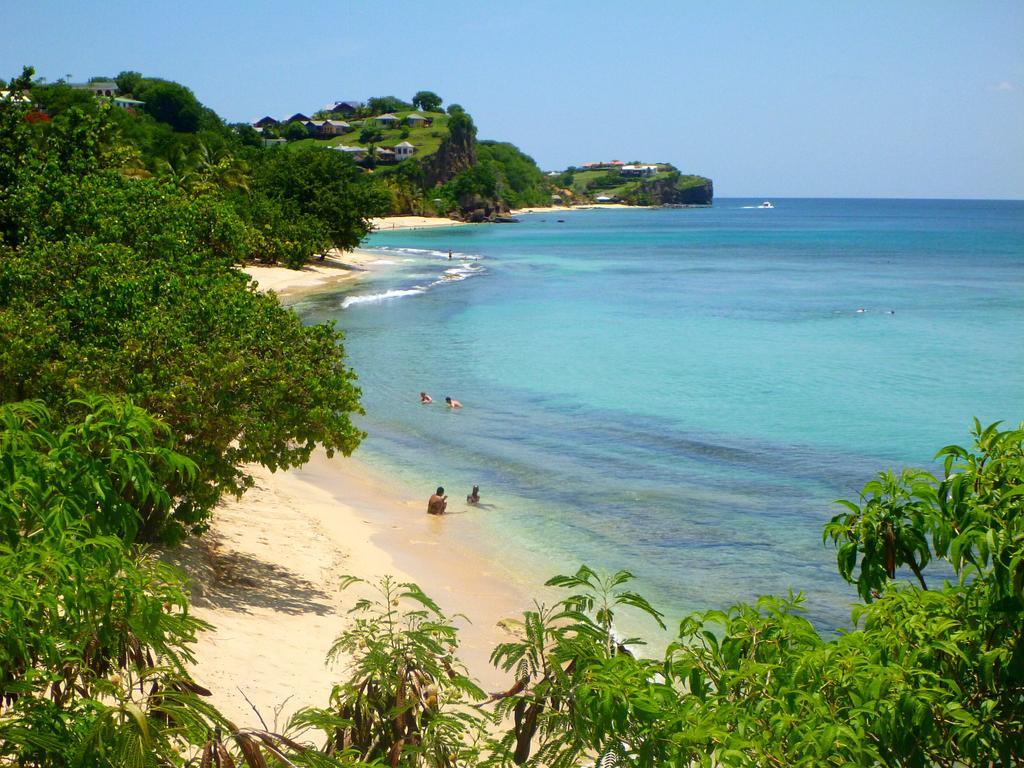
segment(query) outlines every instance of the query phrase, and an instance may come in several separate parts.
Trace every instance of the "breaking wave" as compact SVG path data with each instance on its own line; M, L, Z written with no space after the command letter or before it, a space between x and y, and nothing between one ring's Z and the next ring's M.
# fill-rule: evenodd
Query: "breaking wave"
M380 293L363 295L349 296L342 301L341 306L343 309L353 305L369 303L376 303L384 301L423 293L426 289L418 287L410 289L396 289L390 290Z
M369 246L366 250L380 251L387 254L404 255L423 257L438 258L448 259L449 251L445 250L427 249L403 247L383 246ZM452 251L452 259L475 261L480 260L482 257L478 255Z

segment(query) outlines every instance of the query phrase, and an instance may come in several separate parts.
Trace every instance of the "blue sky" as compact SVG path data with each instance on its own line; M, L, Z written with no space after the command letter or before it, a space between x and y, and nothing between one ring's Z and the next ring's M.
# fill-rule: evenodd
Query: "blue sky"
M70 74L77 80L127 69L178 80L230 122L314 110L333 100L392 94L406 98L425 88L463 105L474 117L482 137L512 141L548 169L602 159L662 161L714 178L717 196L799 196L1024 198L1024 3L1016 1L794 2L556 2L319 2L56 2L37 0L5 8L0 74L8 78L29 63L50 81Z

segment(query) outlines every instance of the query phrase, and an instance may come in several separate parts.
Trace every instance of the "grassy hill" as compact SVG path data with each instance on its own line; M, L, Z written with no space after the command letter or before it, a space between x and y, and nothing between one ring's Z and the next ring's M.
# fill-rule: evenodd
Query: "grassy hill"
M712 181L704 177L682 174L670 163L657 163L657 173L643 177L623 176L619 167L569 168L554 179L542 175L533 160L517 151L511 152L500 142L476 142L475 128L469 124L470 134L453 155L452 142L445 143L455 127L448 113L417 110L392 110L392 114L401 121L396 127L388 128L375 123L373 117L347 119L353 130L345 134L325 139L308 138L290 142L288 148L345 146L370 148L371 143L360 139L364 128L371 125L379 131L381 139L373 143L377 148L391 147L406 140L416 148L412 161L379 165L373 170L385 176L392 191L395 212L419 212L427 208L427 190L431 204L441 201L439 212L478 210L500 213L510 207L549 204L553 193L560 189L571 191L567 198L582 202L592 201L600 196L635 205L710 204L713 196ZM431 126L416 127L404 124L409 114L419 114L432 120ZM486 147L479 158L473 156L481 147Z
M417 148L414 157L421 158L435 153L443 140L448 134L448 114L441 112L428 112L412 110L391 113L404 122L403 124L391 129L378 125L383 135L382 141L376 143L378 147L389 147L406 140ZM365 121L372 121L372 118L346 120L354 129L345 134L327 139L305 139L289 143L288 147L321 146L329 146L340 145L366 147L367 144L359 141L359 136ZM404 125L405 118L411 114L419 114L424 117L433 119L433 124L428 127L413 127ZM402 136L407 130L408 136Z
M565 187L570 188L577 196L592 197L603 195L629 201L648 187L657 183L668 184L675 180L674 188L681 190L702 187L708 182L706 178L694 175L682 175L670 164L659 164L659 171L654 175L643 177L623 177L618 169L606 169L579 171L567 171L559 181Z

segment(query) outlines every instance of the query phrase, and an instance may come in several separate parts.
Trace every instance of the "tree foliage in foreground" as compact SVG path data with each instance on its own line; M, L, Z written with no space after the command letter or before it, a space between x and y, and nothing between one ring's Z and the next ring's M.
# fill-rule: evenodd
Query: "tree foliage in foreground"
M183 575L132 542L146 511L169 509L168 484L173 475L186 485L196 481L196 465L173 449L168 428L126 400L95 396L68 404L66 422L36 400L0 406L0 640L0 765L119 767L247 764L252 768L280 765L339 765L318 751L263 729L238 728L204 700L210 693L191 678L187 668L194 660L190 646L207 624L191 615Z
M354 618L329 651L329 660L348 661L345 679L331 690L331 709L306 709L294 715L291 728L322 730L329 734L324 751L329 755L347 755L368 763L386 763L392 766L434 766L449 768L473 763L481 755L475 745L485 721L469 704L486 697L455 656L458 648L457 630L439 608L416 584L398 583L387 577L372 587L371 596L360 598L349 614ZM345 586L352 586L362 580L346 577Z
M627 610L661 624L661 615L629 588L630 573L602 578L588 568L547 582L569 592L566 598L523 614L520 639L495 648L492 660L514 677L509 691L492 695L495 719L484 737L467 722L462 739L477 750L470 762L498 766L527 765L566 768L597 760L627 766L782 766L869 765L923 768L930 766L1011 766L1024 761L1024 431L976 426L974 448L946 447L939 454L945 464L941 481L920 471L880 475L826 527L825 535L838 543L840 571L853 582L867 577L873 588L853 613L854 629L833 639L822 638L803 614L802 596L763 597L755 604L693 614L680 621L676 637L661 659L638 656L638 642L615 636L614 617ZM370 643L348 642L356 670L373 670L381 691L393 691L397 681L384 672L392 658ZM342 706L377 706L373 715L382 724L412 710L394 695L372 700L353 687L335 689ZM389 753L391 765L449 765L406 743L400 755ZM360 638L387 635L397 622L379 602L375 626L361 628ZM937 567L955 578L944 583L929 573ZM435 658L448 658L448 650L434 645Z
M0 672L0 764L37 765L154 764L146 755L155 750L168 750L183 739L203 741L212 713L194 696L199 690L186 673L185 664L193 659L187 647L204 624L190 615L181 577L168 566L144 553L134 553L125 542L141 522L138 507L167 507L166 486L168 474L179 474L186 483L194 477L194 464L167 448L167 429L130 404L99 398L69 404L68 412L78 416L65 427L41 404L30 402L0 407Z
M832 640L822 639L803 615L800 596L762 598L758 603L686 617L662 661L635 658L616 645L602 620L609 594L623 596L615 580L599 583L588 569L549 583L582 590L550 610L526 614L526 641L497 649L494 659L522 678L502 706L516 713L515 739L505 739L512 763L569 766L588 756L613 755L620 765L792 766L849 765L919 766L1016 765L1024 756L1024 430L976 427L973 450L951 445L938 453L944 461L943 481L913 471L894 481L888 473L867 485L860 504L852 503L825 530L839 545L840 570L853 582L867 574L875 586L869 601L854 610L855 629ZM956 578L940 585L896 580L901 566L920 574L941 560Z
M944 448L944 479L913 486L932 549L928 563L945 562L956 580L939 584L891 578L854 611L855 629L828 641L804 618L799 595L686 616L662 658L639 656L640 642L616 636L615 623L628 610L663 626L660 614L631 589L626 571L603 578L587 568L548 581L567 597L524 613L519 638L495 648L493 661L512 676L511 687L486 701L457 661L458 636L448 617L414 585L383 581L378 597L358 601L354 619L334 646L347 664L328 709L302 711L293 718L288 736L231 725L201 699L204 691L187 676L188 646L202 625L190 616L179 575L130 545L140 506L166 506L170 478L193 482L194 465L175 451L165 428L133 405L104 397L67 404L68 422L33 402L0 407L0 701L0 759L23 765L177 765L217 753L221 764L351 765L360 760L405 767L470 765L571 767L590 761L637 766L1012 766L1024 759L1024 595L1024 430L977 429L974 449ZM851 536L862 555L858 575L872 557L886 558L887 529L863 518L905 510L907 489L870 482L860 503L849 506L825 531L843 546ZM882 547L866 547L864 531L882 539Z

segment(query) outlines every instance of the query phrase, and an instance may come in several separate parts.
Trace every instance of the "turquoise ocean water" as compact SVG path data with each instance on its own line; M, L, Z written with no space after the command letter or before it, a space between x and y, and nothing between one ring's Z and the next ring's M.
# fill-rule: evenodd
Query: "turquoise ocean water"
M441 483L459 500L477 482L490 506L458 519L461 530L536 582L585 562L604 569L628 568L638 575L641 590L674 619L687 610L722 606L768 593L804 590L811 618L822 630L847 625L853 591L836 576L834 551L821 542L821 527L837 510L831 500L852 497L879 468L927 465L942 445L967 442L971 420L1024 420L1024 202L777 199L775 210L754 209L755 201L724 199L708 209L600 210L529 214L516 224L377 233L367 243L381 258L371 278L301 301L295 308L308 321L334 320L348 335L345 348L360 379L367 414L359 422L370 434L359 453L424 493ZM466 405L456 413L442 407L447 394ZM438 401L427 408L417 402L422 389Z

